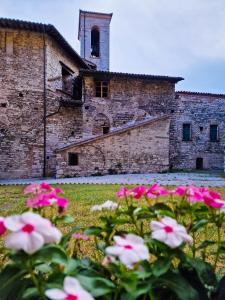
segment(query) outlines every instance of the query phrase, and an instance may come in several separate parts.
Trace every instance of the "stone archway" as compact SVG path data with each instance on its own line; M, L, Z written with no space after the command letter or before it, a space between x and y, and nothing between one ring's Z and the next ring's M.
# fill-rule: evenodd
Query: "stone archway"
M99 135L108 133L110 130L110 121L108 117L104 114L103 113L99 113L94 117L93 121L92 134L95 135Z

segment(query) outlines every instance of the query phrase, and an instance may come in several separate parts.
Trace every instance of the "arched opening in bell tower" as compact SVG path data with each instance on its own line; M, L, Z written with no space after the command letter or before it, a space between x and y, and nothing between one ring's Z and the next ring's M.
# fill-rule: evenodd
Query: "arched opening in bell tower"
M97 27L93 27L91 31L91 56L94 57L99 57L100 55L100 33L98 28Z

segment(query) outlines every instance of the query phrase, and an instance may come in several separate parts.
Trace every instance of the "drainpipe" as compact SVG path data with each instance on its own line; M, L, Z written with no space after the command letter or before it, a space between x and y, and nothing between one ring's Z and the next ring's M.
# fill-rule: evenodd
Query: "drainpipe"
M86 52L85 54L86 50L86 36L85 38L86 32L86 15L84 12L84 60L86 57Z
M43 127L44 125L43 132L43 137L44 141L43 142L43 177L46 177L46 122L47 120L46 115L47 111L46 90L46 38L45 27L43 24Z

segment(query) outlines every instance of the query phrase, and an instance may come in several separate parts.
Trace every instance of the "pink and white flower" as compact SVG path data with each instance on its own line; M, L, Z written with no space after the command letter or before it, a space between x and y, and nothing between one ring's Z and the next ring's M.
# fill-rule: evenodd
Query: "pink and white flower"
M149 252L147 246L144 245L144 240L140 237L136 235L132 234L128 234L121 237L122 236L114 236L115 245L114 246L110 246L106 248L106 252L108 255L112 255L117 256L122 263L128 267L126 268L132 269L135 263L136 263L142 260L148 260L149 258Z
M94 205L91 209L92 212L96 211L109 210L115 210L119 207L118 203L116 203L110 200L108 200L102 204L98 205Z
M171 248L175 248L179 246L183 243L185 242L190 243L192 243L192 238L187 232L184 226L178 224L176 220L169 217L165 217L160 220L162 221L152 221L150 224L150 228L151 226L152 233L151 237L154 239L164 243L170 247Z
M32 254L39 250L44 244L53 243L58 243L61 238L61 232L55 227L51 223L48 219L43 219L40 215L30 212L26 212L21 215L16 215L6 218L4 223L6 228L13 232L7 236L5 242L6 247L10 249L19 250L24 250L27 254Z
M2 217L0 217L0 236L4 234L5 233L7 229L6 229L5 225L4 221L5 223L5 219Z
M63 291L62 289L53 288L53 289L46 290L45 294L49 299L56 300L94 300L94 299L91 294L86 291L80 284L78 280L72 277L68 276L64 279Z

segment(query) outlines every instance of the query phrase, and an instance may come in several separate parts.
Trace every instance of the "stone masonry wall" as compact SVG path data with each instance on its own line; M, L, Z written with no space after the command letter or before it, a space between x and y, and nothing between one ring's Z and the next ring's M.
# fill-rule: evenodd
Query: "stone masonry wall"
M42 174L43 162L43 124L42 120L43 112L43 42L41 34L28 31L13 30L0 30L0 132L0 178L10 178L37 177Z
M54 40L48 38L47 43L47 67L46 71L47 83L47 94L48 98L47 105L47 154L47 176L54 176L56 167L56 157L55 150L59 147L65 146L82 138L83 122L82 113L82 109L78 107L59 107L59 102L60 98L72 99L72 98L57 91L57 89L62 89L62 67L61 62L74 72L72 77L76 77L79 73L79 69L78 66L70 56L68 56L64 50L58 46Z
M113 134L113 133L97 138L93 141L74 146L68 148L57 152L57 177L67 177L103 174L112 173L132 173L159 172L168 170L169 166L169 129L170 121L167 117L157 121L151 121L147 124ZM68 166L68 153L78 153L78 166Z
M165 81L139 80L130 78L128 79L114 78L110 80L109 91L109 98L103 98L95 97L95 83L93 77L85 77L84 100L83 112L84 116L84 137L89 137L97 131L96 126L96 119L100 114L100 116L104 115L111 127L119 127L129 122L142 120L148 117L160 116L161 115L168 114L175 109L174 100L175 97L174 84Z
M196 169L196 160L198 157L203 158L203 169L223 169L224 160L223 156L224 150L224 141L223 136L225 132L225 96L205 94L187 93L177 93L176 99L177 107L175 111L172 115L171 125L170 164L173 169ZM191 123L191 141L182 141L182 131L183 123ZM210 124L214 125L218 125L218 132L219 138L217 142L210 142Z
M44 97L44 43L42 34L31 31L5 29L0 29L0 142L0 178L18 178L41 177L43 173L43 145L44 139L43 135ZM46 39L46 56L47 114L49 117L47 119L47 172L49 176L55 173L55 152L56 145L63 145L81 138L82 124L82 115L80 109L60 108L58 113L60 97L56 91L57 88L61 88L61 61L74 71L75 76L78 72L78 67L76 63L57 43L47 36Z

